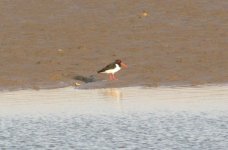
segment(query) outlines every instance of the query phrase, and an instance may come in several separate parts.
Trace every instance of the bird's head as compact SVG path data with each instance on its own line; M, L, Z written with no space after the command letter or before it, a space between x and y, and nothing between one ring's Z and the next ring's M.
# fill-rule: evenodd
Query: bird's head
M125 64L119 59L118 59L114 61L116 62L115 63L119 65L121 67L127 68L128 66Z

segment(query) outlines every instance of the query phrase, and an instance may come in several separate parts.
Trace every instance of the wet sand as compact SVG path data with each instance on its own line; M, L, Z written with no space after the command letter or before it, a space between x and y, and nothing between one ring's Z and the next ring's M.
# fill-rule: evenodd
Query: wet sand
M88 88L134 86L140 85L155 86L167 84L175 85L180 84L196 85L200 84L217 83L228 83L228 53L227 49L228 45L228 2L224 0L217 1L211 0L197 1L181 1L177 0L167 1L141 0L143 1L132 0L124 1L118 0L114 1L108 0L91 1L85 0L70 1L55 0L57 1L48 0L44 1L38 0L34 1L26 0L2 0L0 3L0 54L0 89L49 88L73 85L76 81L74 79L75 75L89 76L94 74L99 81L81 86ZM116 74L120 80L112 82L104 81L108 77L104 75L97 75L96 71L117 58L121 59L130 67Z
M222 85L216 86L211 86L181 87L138 87L116 88L91 89L87 90L75 89L74 87L70 87L51 89L32 90L6 91L0 92L0 117L36 117L54 115L54 116L83 115L93 115L97 116L102 115L119 115L127 113L150 113L154 112L162 114L165 112L172 112L209 113L209 114L218 113L222 115L228 115L228 100L227 102L228 94L227 89L228 85Z

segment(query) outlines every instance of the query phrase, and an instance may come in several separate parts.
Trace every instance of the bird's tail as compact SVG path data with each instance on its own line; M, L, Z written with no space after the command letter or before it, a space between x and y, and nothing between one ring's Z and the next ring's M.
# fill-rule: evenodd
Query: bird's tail
M103 69L98 71L97 72L97 73L101 73L105 71Z

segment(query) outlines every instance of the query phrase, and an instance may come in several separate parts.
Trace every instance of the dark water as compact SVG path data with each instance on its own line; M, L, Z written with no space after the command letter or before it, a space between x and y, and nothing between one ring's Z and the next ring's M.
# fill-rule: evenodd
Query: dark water
M90 90L78 90L71 88L58 89L52 90L30 91L4 92L0 94L1 103L0 110L0 123L1 127L0 134L0 145L1 149L21 149L25 150L38 149L138 149L159 149L163 150L174 149L187 149L192 150L213 149L227 149L228 145L228 94L226 86L218 87L214 86L207 87L187 88L132 88L112 89Z

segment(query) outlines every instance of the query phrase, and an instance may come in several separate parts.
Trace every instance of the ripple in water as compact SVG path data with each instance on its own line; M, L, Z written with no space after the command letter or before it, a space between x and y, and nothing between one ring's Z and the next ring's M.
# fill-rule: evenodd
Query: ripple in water
M0 123L1 127L0 134L0 145L1 149L21 149L25 150L36 149L127 149L189 149L193 150L206 149L226 149L228 145L228 98L227 87L223 86L222 87L208 86L210 87L190 88L131 88L111 89L89 90L76 90L72 88L57 89L53 90L28 91L4 92L0 93Z

